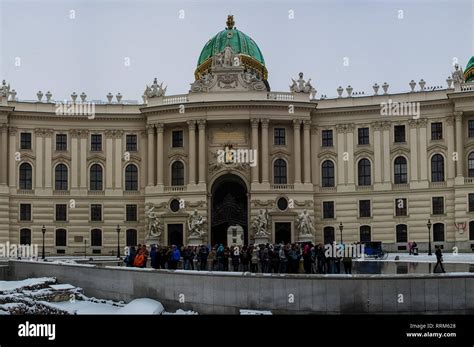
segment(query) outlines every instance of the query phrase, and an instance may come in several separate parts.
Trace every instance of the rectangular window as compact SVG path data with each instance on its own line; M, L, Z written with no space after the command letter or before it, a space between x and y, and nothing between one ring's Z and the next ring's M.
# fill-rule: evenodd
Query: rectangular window
M31 221L31 204L20 204L20 221Z
M324 201L323 204L323 219L334 219L334 202L332 201Z
M102 151L102 135L100 134L92 134L91 137L91 151Z
M127 203L126 208L126 221L137 221L137 205L128 205Z
M102 221L102 206L99 204L92 204L90 209L91 217L91 221Z
M286 144L285 133L285 128L275 128L274 131L274 144L277 145L284 145Z
M137 135L133 135L135 134L131 135L126 135L126 151L135 152L137 151Z
M32 148L31 143L31 133L22 132L20 135L20 148L26 150L28 150Z
M322 130L322 147L332 147L333 145L333 131L331 130Z
M67 134L56 134L56 151L67 151Z
M102 245L102 231L99 229L95 229L91 230L91 246L94 247L101 247ZM100 254L100 252L95 253L98 254Z
M66 247L67 243L67 233L65 229L57 229L56 232L56 243L55 241L56 247Z
M441 140L443 139L443 135L442 122L433 122L435 123L431 123L431 140Z
M474 120L469 120L468 123L468 137L474 137Z
M55 217L56 221L67 221L67 204L57 204L56 206Z
M469 194L468 198L469 212L474 212L474 194Z
M369 138L369 128L365 127L363 128L359 128L358 131L358 144L361 145L367 145L370 143Z
M444 198L442 197L433 197L432 200L432 214L435 215L443 215L444 213Z
M406 142L405 127L404 125L398 125L394 126L394 142L397 143L402 143Z
M395 199L395 212L396 216L407 216L407 199L405 198L397 198L399 199Z
M370 217L371 215L371 201L369 200L359 200L359 217Z
M172 132L172 147L174 148L178 148L183 147L183 131L179 130Z

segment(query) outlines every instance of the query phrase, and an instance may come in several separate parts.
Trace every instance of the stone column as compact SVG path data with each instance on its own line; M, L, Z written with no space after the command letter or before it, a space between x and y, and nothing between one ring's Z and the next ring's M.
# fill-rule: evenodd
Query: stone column
M345 164L344 158L345 146L344 142L345 134L345 130L346 128L344 124L338 124L336 126L337 140L336 138L337 154L337 181L336 186L345 184Z
M417 129L418 125L417 120L409 120L410 136L410 181L414 181L418 180L418 142Z
M138 131L138 155L139 153L141 159L140 174L140 188L144 190L147 185L147 174L148 166L145 162L148 157L148 153L147 142L148 140L146 131L142 130Z
M8 146L7 142L8 134L8 129L6 124L2 124L1 126L0 124L0 164L1 162L0 169L0 185L6 185L8 182L7 178L8 174L7 172L8 166L8 160L7 162L8 154Z
M418 120L419 124L419 140L418 138L420 157L419 161L420 163L420 180L428 180L428 169L427 146L427 126L428 122L426 118ZM412 165L414 163L409 163Z
M381 121L372 123L374 143L374 184L378 184L382 183L382 171L383 166L382 157L382 144Z
M206 182L206 167L207 163L206 156L206 141L205 134L206 124L206 120L198 120L199 135L198 139L199 143L198 147L199 155L199 184L205 184Z
M391 169L390 143L391 142L390 140L391 122L382 122L383 138L383 177L384 183L391 183L392 172Z
M347 165L347 184L350 185L354 185L355 183L355 170L354 166L355 162L354 153L354 133L355 125L353 124L348 124L346 128L346 144L347 148L348 160L346 161Z
M87 130L81 130L80 133L80 150L79 152L81 156L80 161L80 187L84 189L87 189L88 185L87 178L88 177L87 172L88 169L87 166L88 142L89 138L89 131Z
M114 168L113 161L114 163L114 158L113 151L114 153L113 143L114 131L112 130L108 130L106 131L105 132L105 139L106 137L105 144L106 165L105 170L105 188L108 189L112 189L113 187L113 178Z
M300 130L301 120L297 119L295 119L294 121L293 119L294 141L294 164L295 162L294 169L294 183L301 183L301 149L300 142L301 144L300 135Z
M79 187L79 142L78 138L79 134L77 130L72 130L68 133L71 138L71 189L78 189Z
M18 184L17 179L18 162L16 160L16 154L18 146L17 145L17 128L15 127L9 127L9 183L10 187L17 187Z
M268 137L269 119L261 119L262 135L262 184L270 182L269 181L269 154Z
M319 136L319 130L317 126L312 126L311 129L311 151L312 173L312 183L319 186L320 180L320 161L318 156L319 152L320 140L318 134Z
M123 130L114 131L114 140L115 144L114 153L114 171L115 175L114 180L114 189L122 189L123 183L123 173L122 158L124 157L123 153L124 153L122 144L123 140Z
M160 123L156 124L157 132L157 151L156 155L157 159L157 185L160 186L164 185L164 151L164 124Z
M155 171L154 173L155 167L155 143L154 134L155 130L153 125L149 124L146 128L147 133L148 137L148 145L147 147L148 153L147 168L148 166L147 181L147 185L150 186L154 186L155 180Z
M463 164L464 154L463 145L464 135L462 127L462 118L463 112L454 112L455 119L456 123L456 149L457 155L456 176L459 177L463 177L464 175Z
M44 188L43 182L44 164L43 147L43 143L44 129L35 129L34 133L35 143L34 150L35 148L35 155L36 157L34 170L35 174L35 179L33 188Z
M259 154L258 133L259 123L259 119L250 119L252 131L251 134L251 149L256 151L257 153L257 162L255 166L251 168L251 179L252 183L259 183Z
M450 179L454 179L455 175L455 166L453 160L453 154L455 151L455 143L454 122L454 117L450 116L448 117L447 118L446 123L447 135L446 133L448 151L447 156L447 178Z
M53 147L52 138L54 132L51 128L44 131L45 138L44 139L44 187L51 189L53 186L53 182L55 179L55 174L52 170L52 145Z
M310 135L311 121L309 120L305 120L303 121L304 127L303 125L304 131L304 140L303 138L304 146L304 183L311 183L311 154Z
M196 145L195 137L196 123L193 119L187 122L187 123L189 127L188 150L189 148L189 184L196 184L196 165L195 161L196 149L195 143Z

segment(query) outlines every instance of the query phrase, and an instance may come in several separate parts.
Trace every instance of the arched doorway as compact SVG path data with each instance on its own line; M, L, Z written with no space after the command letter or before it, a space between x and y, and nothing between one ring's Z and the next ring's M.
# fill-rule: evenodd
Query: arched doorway
M244 243L248 245L248 200L247 187L244 181L238 176L232 174L228 174L220 177L216 180L212 186L211 193L211 245L220 244L227 245L227 231L230 226L240 225L244 231Z

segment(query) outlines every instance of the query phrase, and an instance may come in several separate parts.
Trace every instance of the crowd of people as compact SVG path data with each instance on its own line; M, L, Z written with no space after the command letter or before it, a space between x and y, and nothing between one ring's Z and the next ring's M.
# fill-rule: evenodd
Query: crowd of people
M343 266L345 274L352 274L352 257L326 257L324 245L289 243L287 244L274 244L242 246L226 246L222 244L216 245L210 249L206 245L194 246L158 246L152 245L149 250L144 244L129 248L128 254L124 260L127 267L147 267L148 262L153 269L172 269L222 271L234 271L270 273L285 273L328 274L341 273Z

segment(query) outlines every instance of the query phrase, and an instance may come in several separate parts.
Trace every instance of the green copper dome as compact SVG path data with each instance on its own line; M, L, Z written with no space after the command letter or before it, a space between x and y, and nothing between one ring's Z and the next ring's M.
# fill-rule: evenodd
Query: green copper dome
M223 52L226 47L230 46L234 54L240 55L241 63L244 67L258 71L267 80L267 71L265 67L265 62L261 50L252 38L238 30L234 26L235 23L232 15L229 15L226 23L227 25L226 29L219 32L207 42L203 48L199 57L195 74L196 80L211 67L212 58L219 53Z
M464 72L465 82L467 82L474 81L474 55L469 61Z

